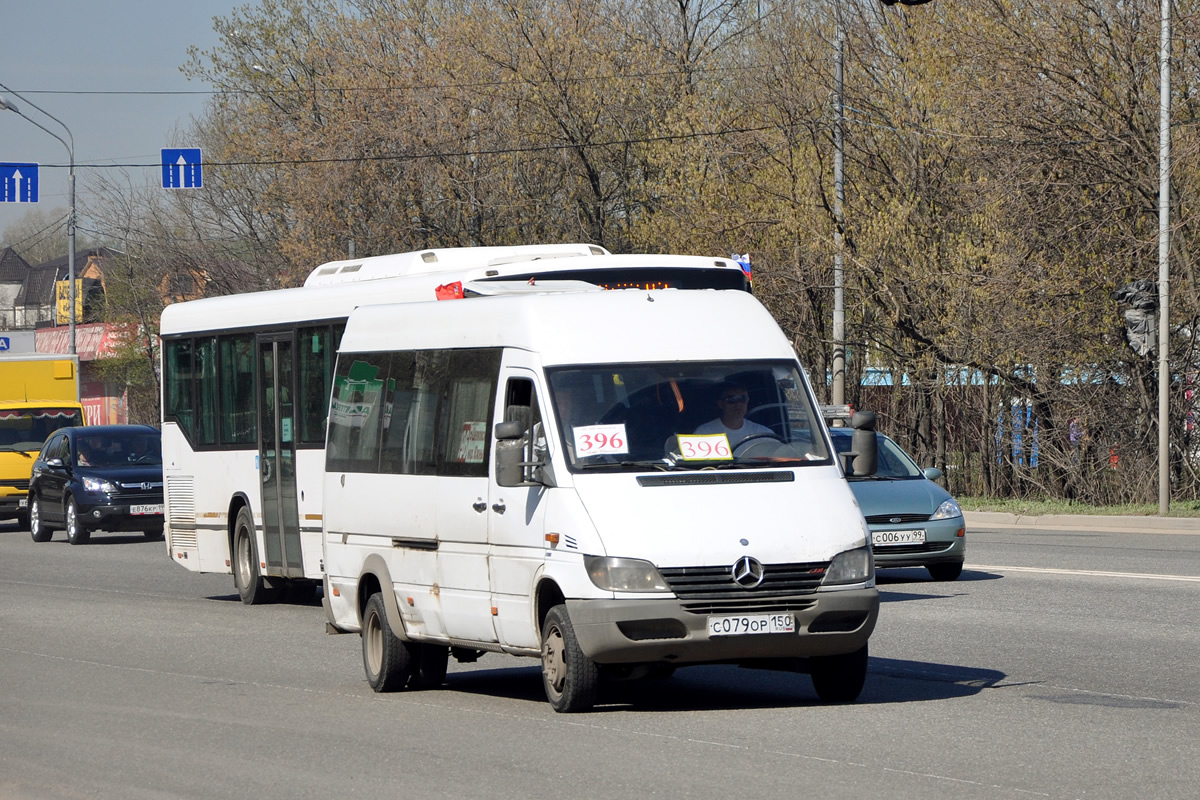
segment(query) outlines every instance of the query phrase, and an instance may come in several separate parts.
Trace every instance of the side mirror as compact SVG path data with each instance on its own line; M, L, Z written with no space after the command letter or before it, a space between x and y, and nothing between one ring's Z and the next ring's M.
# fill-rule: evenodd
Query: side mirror
M878 447L875 430L876 416L874 412L866 411L859 411L854 413L851 419L853 430L851 441L851 451L843 454L844 461L843 467L848 476L864 477L876 474L878 461Z
M923 470L923 473L926 478L931 481L937 481L943 477L943 472L938 468L934 467L930 467Z
M506 421L495 425L494 431L496 439L496 466L497 484L508 487L523 485L523 474L522 459L524 452L524 425L518 421Z
M62 459L57 457L47 458L45 464L50 467L59 468L64 467L64 463Z

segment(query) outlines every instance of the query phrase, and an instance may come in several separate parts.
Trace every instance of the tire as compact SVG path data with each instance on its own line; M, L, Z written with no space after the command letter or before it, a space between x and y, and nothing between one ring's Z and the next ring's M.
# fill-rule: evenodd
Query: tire
M15 520L19 528L30 529L30 518L29 511L19 511L16 516Z
M926 567L932 579L936 581L954 581L960 576L963 568L963 562L954 562L931 564Z
M146 540L154 541L163 539L164 533L162 529L147 531L144 532L144 536Z
M552 607L548 612L542 627L542 653L541 657L543 682L548 701L555 711L565 713L580 712L590 710L596 701L599 680L599 669L595 663L586 658L580 649L565 604Z
M835 656L815 657L810 659L810 673L815 690L822 701L828 703L851 703L857 699L864 685L867 671L868 657L868 647L865 643L860 649L851 653Z
M29 521L29 528L33 542L46 542L51 540L53 533L52 528L44 521L42 511L40 499L35 495L31 494L30 498Z
M419 644L417 648L413 674L409 684L411 688L418 690L433 689L440 687L445 681L449 656L449 647L430 644Z
M375 592L368 600L362 624L362 649L364 670L370 687L377 693L398 691L404 688L414 674L417 648L414 643L401 640L395 635L388 622L382 594Z
M235 585L243 604L254 605L270 602L275 594L265 583L259 571L259 561L255 539L252 515L248 507L243 506L236 517L233 541L232 566Z
M66 530L68 542L73 545L80 545L88 543L90 536L90 532L82 525L78 515L76 501L72 498L68 498L66 509L65 520Z

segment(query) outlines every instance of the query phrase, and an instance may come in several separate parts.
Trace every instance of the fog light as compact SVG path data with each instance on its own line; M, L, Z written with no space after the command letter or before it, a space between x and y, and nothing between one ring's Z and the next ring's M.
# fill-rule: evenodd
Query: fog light
M98 508L92 512L92 516L98 520L101 516L101 512Z

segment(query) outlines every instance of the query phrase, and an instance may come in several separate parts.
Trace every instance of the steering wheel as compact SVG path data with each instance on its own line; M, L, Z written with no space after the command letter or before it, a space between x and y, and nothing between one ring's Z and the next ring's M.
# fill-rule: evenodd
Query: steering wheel
M752 449L755 443L763 440L767 440L779 444L783 443L775 433L760 433L752 434L740 440L733 448L733 456L736 458L747 455L747 450Z

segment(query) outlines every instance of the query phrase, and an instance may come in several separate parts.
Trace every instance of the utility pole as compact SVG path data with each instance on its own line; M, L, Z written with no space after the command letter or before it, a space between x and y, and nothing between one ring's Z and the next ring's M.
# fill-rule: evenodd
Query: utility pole
M1159 252L1158 305L1159 323L1158 346L1158 409L1159 515L1167 515L1170 503L1169 435L1170 429L1169 406L1170 375L1169 360L1170 313L1169 308L1170 129L1170 14L1171 0L1161 0L1160 85L1159 207Z

